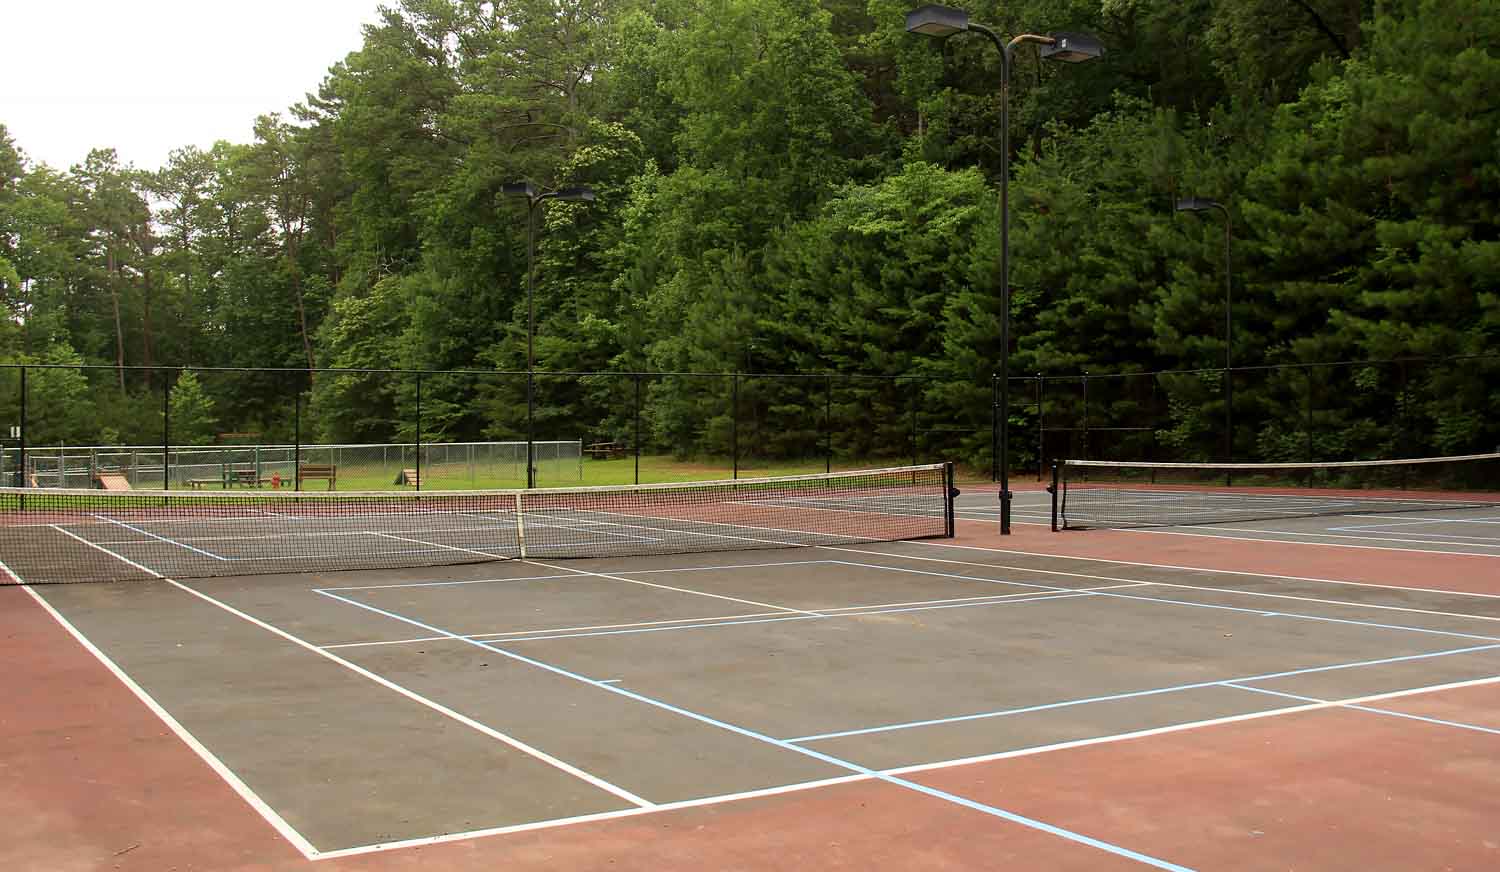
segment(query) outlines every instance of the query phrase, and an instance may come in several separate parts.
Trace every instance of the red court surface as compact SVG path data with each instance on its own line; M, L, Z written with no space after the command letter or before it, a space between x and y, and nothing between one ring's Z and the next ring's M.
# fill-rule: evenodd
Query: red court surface
M307 856L40 603L48 591L0 586L0 736L1 870L786 869L1473 869L1500 869L1500 672L1467 671L1460 680L1382 672L1373 690L1356 682L1337 698L1319 697L1296 680L1242 688L1267 708L1074 740L1063 723L1053 743L863 775L828 784L700 805L565 822L424 845ZM1165 589L1180 581L1203 587L1223 573L1255 576L1256 589L1337 601L1343 610L1378 597L1387 610L1427 607L1424 591L1470 594L1473 622L1447 598L1422 627L1483 651L1492 647L1481 629L1500 612L1500 565L1493 558L1112 531L1057 535L1028 524L1001 538L992 524L960 520L957 540L901 546L903 559L952 561L1029 571L1065 575L1144 573ZM1111 852L1048 830L1055 828L1120 849ZM164 634L157 656L168 659L178 642ZM1119 668L1129 671L1137 652L1121 650ZM693 755L694 748L665 747L662 756ZM1304 633L1315 638L1325 625L1308 623Z

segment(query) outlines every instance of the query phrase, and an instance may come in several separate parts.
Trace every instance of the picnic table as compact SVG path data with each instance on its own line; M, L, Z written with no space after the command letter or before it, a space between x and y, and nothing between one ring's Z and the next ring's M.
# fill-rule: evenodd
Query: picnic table
M624 444L616 442L598 442L589 444L584 451L594 459L601 460L623 458L626 454L628 449Z

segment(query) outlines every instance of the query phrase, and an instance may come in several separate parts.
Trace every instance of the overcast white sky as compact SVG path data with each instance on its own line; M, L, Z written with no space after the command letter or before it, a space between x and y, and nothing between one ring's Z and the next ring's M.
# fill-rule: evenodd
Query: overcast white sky
M62 170L82 161L92 147L115 147L122 161L146 170L160 167L172 149L191 144L207 149L218 139L249 143L255 116L285 109L318 87L328 68L361 45L361 25L377 20L377 0L0 0L0 122L30 159Z

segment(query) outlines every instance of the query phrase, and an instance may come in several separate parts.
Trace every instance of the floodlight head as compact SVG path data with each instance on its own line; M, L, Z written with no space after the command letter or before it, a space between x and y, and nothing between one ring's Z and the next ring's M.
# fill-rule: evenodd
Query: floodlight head
M906 13L906 31L936 37L946 37L969 29L969 15L965 10L934 4L928 4Z
M582 201L593 201L596 199L594 190L586 186L573 186L560 189L552 194L551 197L561 200Z
M1209 198L1190 197L1176 200L1175 210L1181 212L1203 212L1218 209L1224 209L1223 205Z
M529 199L534 198L536 194L536 188L529 182L518 182L516 183L506 183L502 185L502 194L508 196L523 196Z
M1054 41L1052 45L1043 45L1039 47L1039 56L1044 59L1072 63L1084 62L1104 56L1105 48L1097 38L1088 33L1064 32L1057 32L1050 34Z

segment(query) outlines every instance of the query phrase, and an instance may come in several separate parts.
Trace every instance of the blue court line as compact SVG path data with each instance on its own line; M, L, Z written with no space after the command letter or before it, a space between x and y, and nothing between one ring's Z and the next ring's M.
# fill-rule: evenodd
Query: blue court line
M1330 665L1273 673L1209 681L1078 699L950 717L908 722L829 733L789 738L783 741L799 743L993 718L1075 706L1223 686L1232 686L1232 682L1261 681L1307 674L1373 666L1500 649L1500 644L1495 644L1387 658Z
M1500 735L1500 730L1466 723L1428 717L1357 704L1343 703L1331 703L1337 707L1351 709L1376 714L1396 717L1491 734ZM1331 701L1263 688L1253 687L1226 682L1226 686L1268 695L1315 703L1330 703Z
M554 665L484 642L463 636L396 613L381 609L320 589L319 594L345 603L473 646L674 714L829 764L836 767L901 787L1077 843L1171 872L1194 872L1189 868L1004 809L982 803L913 781L876 770L723 721L599 680L590 678Z

